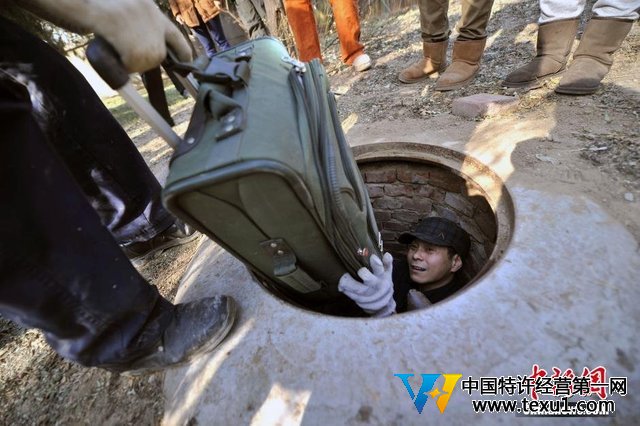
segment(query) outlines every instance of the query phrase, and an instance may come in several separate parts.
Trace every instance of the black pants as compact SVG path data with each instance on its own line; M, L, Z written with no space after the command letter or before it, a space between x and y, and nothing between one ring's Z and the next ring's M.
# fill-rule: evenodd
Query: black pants
M41 328L53 348L64 357L86 365L124 364L142 354L158 339L173 314L173 306L139 275L120 249L118 243L149 239L170 226L174 219L161 206L159 184L124 131L107 110L85 80L66 59L42 42L0 17L0 314L25 326Z
M160 67L156 67L140 74L144 85L148 95L149 102L153 107L161 116L166 122L171 127L175 126L175 123L171 116L163 83L161 69Z

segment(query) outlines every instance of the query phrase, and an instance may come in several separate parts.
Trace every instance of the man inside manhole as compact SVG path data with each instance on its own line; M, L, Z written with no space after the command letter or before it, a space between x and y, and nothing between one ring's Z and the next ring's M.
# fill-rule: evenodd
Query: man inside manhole
M467 283L459 273L470 246L470 239L468 234L452 221L439 217L429 217L422 220L414 231L401 234L397 241L408 246L406 257L394 260L390 253L385 253L381 261L375 254L371 259L371 271L364 267L358 271L361 282L346 274L341 277L338 289L359 305L367 314L378 317L424 308L449 296L462 288Z

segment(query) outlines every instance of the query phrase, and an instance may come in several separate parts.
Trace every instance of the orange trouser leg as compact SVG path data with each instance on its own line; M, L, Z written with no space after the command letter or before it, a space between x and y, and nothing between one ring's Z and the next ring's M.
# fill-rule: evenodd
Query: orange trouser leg
M316 24L310 0L284 0L284 4L289 24L293 33L300 60L307 62L314 58L321 58L321 53L319 40L317 32Z
M357 5L357 0L330 0L340 42L341 60L350 65L357 56L363 53L364 48L360 41L360 24Z

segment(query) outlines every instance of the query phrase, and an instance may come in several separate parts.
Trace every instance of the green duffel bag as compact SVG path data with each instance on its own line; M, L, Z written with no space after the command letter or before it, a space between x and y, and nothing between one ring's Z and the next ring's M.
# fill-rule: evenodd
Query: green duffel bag
M305 64L292 59L285 48L278 40L268 37L249 41L216 55L205 68L193 74L200 83L195 108L185 137L173 156L163 195L164 204L174 214L208 236L246 264L265 287L290 302L320 312L331 311L330 306L340 306L346 299L337 289L338 280L346 271L356 276L357 269L368 265L370 254L380 254L381 244L370 201L359 171L344 136L324 69L317 59Z

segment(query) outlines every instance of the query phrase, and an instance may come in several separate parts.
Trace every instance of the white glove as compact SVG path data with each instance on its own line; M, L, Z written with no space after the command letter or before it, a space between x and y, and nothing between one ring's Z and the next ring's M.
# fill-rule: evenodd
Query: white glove
M384 317L395 313L396 304L393 298L393 284L392 280L393 258L389 253L385 253L382 262L376 254L371 256L370 261L372 272L363 267L358 271L358 275L362 280L362 282L357 281L347 273L342 276L338 285L338 289L355 302L361 308L367 313L376 317Z
M180 61L191 61L191 50L180 32L160 10L152 0L20 0L17 4L62 27L80 34L95 33L106 39L118 52L125 67L129 73L146 71L160 64L166 58L166 45L170 46Z

